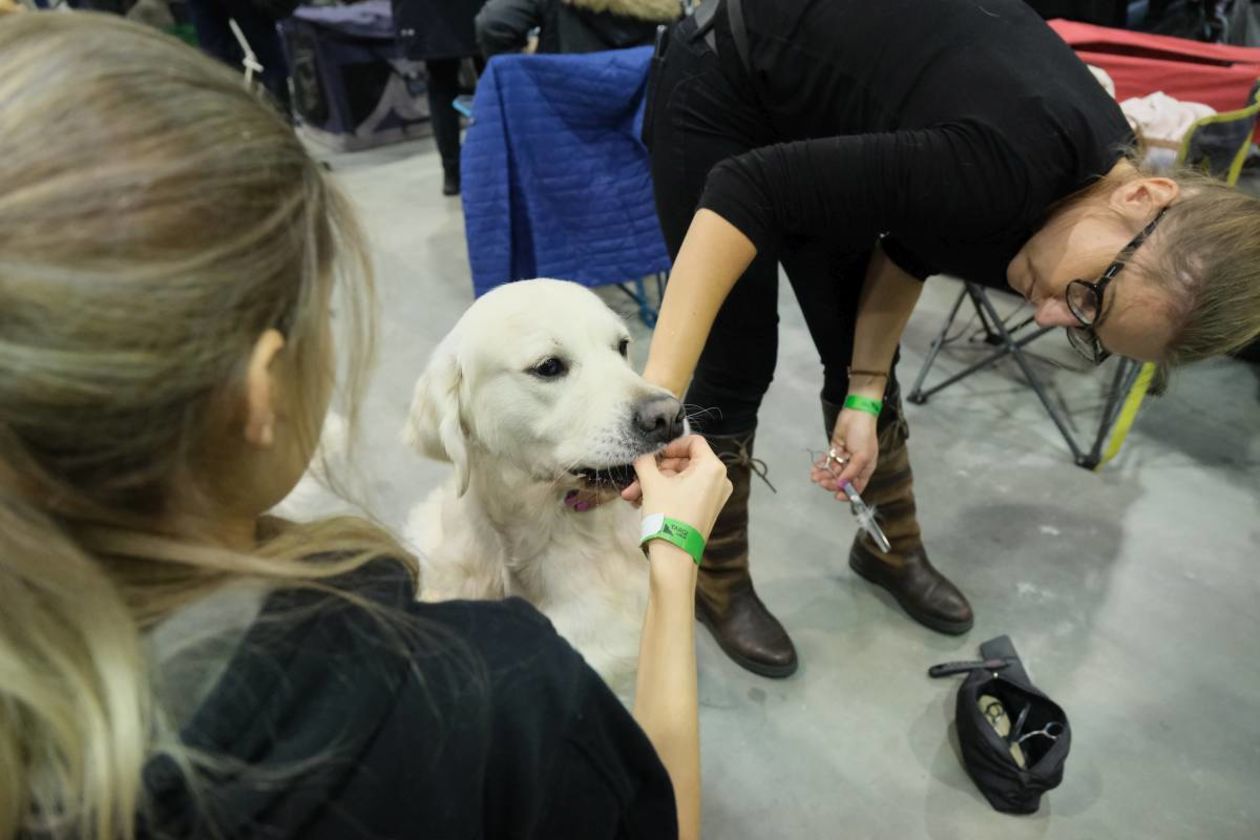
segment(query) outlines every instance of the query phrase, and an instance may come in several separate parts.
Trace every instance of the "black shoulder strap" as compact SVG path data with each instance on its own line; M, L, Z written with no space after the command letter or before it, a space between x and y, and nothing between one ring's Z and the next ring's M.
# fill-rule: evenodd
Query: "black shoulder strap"
M693 20L695 21L697 33L701 35L705 33L712 27L718 4L718 0L705 0L696 6L692 14Z
M750 49L742 9L742 0L725 0L733 39L738 52L740 61L746 72L751 74L750 55Z
M741 0L704 0L693 12L697 35L706 36L711 47L713 43L711 33L720 1L725 3L732 36L741 65L746 72L750 72L750 50L742 10Z

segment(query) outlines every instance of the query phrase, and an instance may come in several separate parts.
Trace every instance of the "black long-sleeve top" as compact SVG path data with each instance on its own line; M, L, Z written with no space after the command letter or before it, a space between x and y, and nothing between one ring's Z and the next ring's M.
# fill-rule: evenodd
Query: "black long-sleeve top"
M149 800L140 833L143 838L204 837L321 840L416 837L450 840L501 838L654 840L677 836L675 802L669 776L642 730L610 690L540 614L523 601L416 603L412 581L398 564L381 559L334 583L383 610L377 614L321 591L287 590L274 593L250 612L250 591L224 590L169 621L153 633L166 709L178 717L184 742L218 761L201 779L196 797L173 762L157 756L144 771Z
M726 161L712 171L701 204L729 220L763 250L785 235L829 237L856 250L869 248L881 235L889 257L913 276L948 273L989 284L1002 284L1009 261L1043 221L1050 207L1110 170L1134 139L1121 110L1072 51L1022 0L741 0L750 49L748 72L741 65L724 12L717 16L717 45L722 70L763 108L781 142Z

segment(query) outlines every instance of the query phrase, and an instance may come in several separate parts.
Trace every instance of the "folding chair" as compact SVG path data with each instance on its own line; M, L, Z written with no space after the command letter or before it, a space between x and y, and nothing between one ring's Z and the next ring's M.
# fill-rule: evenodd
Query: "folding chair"
M1061 411L1052 401L1046 386L1034 371L1024 351L1025 346L1050 332L1054 328L1029 328L1034 324L1031 315L1013 327L1008 328L990 299L984 286L966 281L962 291L952 307L944 325L932 343L927 357L907 398L912 403L923 405L933 395L1009 356L1013 359L1063 437L1077 465L1092 470L1103 461L1102 449L1123 405L1120 398L1131 390L1138 380L1140 365L1127 359L1117 359L1111 386L1096 434L1087 448L1077 441ZM996 347L994 351L962 371L925 390L924 385L932 367L943 347L951 341L949 333L964 302L969 299L985 331L985 342Z
M915 404L924 404L933 395L1009 356L1013 359L1063 437L1077 465L1093 471L1117 455L1155 374L1155 366L1117 357L1114 374L1095 436L1084 445L1073 435L1060 409L1052 402L1046 388L1029 363L1023 348L1054 328L1040 328L1025 332L1034 323L1031 316L1008 329L982 285L966 282L943 327L930 346L929 353L907 398ZM1233 185L1239 177L1260 112L1260 82L1253 87L1245 108L1201 118L1186 131L1177 159L1177 165L1201 169ZM926 378L943 347L952 340L948 335L964 302L969 299L985 331L985 341L998 348L964 370L925 390Z

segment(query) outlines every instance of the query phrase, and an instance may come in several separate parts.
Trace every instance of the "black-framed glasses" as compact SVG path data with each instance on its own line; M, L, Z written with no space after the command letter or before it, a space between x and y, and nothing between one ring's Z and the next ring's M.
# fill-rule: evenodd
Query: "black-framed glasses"
M1119 253L1098 279L1092 282L1074 278L1068 285L1066 291L1066 304L1081 326L1067 328L1069 343L1081 355L1095 365L1100 364L1111 355L1101 344L1096 331L1105 314L1103 303L1106 288L1131 259L1133 254L1152 233L1169 208L1165 205L1155 216Z

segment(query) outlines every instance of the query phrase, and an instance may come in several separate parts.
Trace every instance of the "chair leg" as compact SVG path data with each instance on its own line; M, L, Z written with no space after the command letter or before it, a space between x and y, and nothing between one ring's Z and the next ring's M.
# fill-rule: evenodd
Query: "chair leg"
M957 310L957 306L966 296L971 295L973 302L983 317L998 325L999 330L997 334L1001 344L1000 348L969 367L925 391L921 387L928 368L941 348L935 341L928 360L915 383L915 390L907 399L917 404L924 404L930 396L1010 355L1053 329L1043 328L1016 341L996 317L996 311L989 305L993 317L985 312L981 301L988 305L987 297L983 296L983 290L978 290L978 297L965 288L946 327L947 332Z
M975 307L985 333L985 343L995 346L1001 346L1005 344L1003 339L1002 330L999 326L1002 322L995 318L991 321L991 316L987 314L985 309L980 302L980 297L983 293L980 289L972 284L965 284L964 290L971 298Z
M1095 469L1099 469L1118 454L1129 432L1155 373L1155 365L1146 363L1139 366L1135 364L1136 372L1126 378L1124 390L1125 396L1123 403L1116 408L1114 423L1109 431L1107 449Z
M1006 349L1014 359L1026 378L1030 386L1041 402L1060 432L1072 453L1075 461L1079 465L1083 465L1084 455L1057 408L1050 399L1038 377L1034 373L1022 351L1022 346L1046 331L1042 330L1022 342L1011 341L1009 334L1001 322L994 307L982 290L977 287L978 296L977 301L988 313L995 323L997 329L1004 341Z
M1041 328L1017 341L1005 325L982 287L967 282L951 310L944 327L933 341L924 364L907 399L914 404L923 404L934 394L1008 356L1013 358L1065 441L1077 466L1093 470L1103 461L1102 450L1125 405L1124 397L1131 392L1141 371L1140 365L1121 359L1117 368L1095 439L1089 452L1083 451L1024 354L1023 348L1053 328ZM923 386L929 372L943 346L963 301L967 296L971 298L987 334L985 342L997 344L999 349L926 391ZM1020 330L1029 324L1027 320L1014 329Z
M933 364L944 344L950 329L967 294L965 287L959 295L952 308L944 326L931 345L928 356L918 374L910 393L907 398L911 402L917 404L925 403L929 394L925 394L922 387Z
M649 329L654 328L658 317L658 309L653 307L648 296L647 287L644 278L636 278L633 282L633 291L624 284L617 284L617 288L629 297L638 305L640 319ZM658 275L658 290L661 288Z
M1117 364L1105 405L1100 420L1097 434L1092 447L1081 466L1092 470L1097 466L1101 457L1101 451L1106 439L1106 435L1114 422L1116 409L1120 403L1121 396L1124 392L1123 385L1127 377L1131 364L1125 359L1120 359Z

